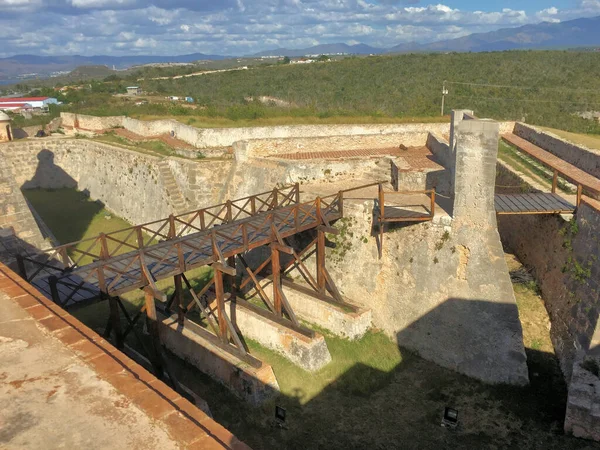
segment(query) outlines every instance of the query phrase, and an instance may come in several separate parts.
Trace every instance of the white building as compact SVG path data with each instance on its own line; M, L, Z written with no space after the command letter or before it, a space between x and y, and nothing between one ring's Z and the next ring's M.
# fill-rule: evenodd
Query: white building
M14 107L18 104L22 105L26 104L35 109L43 109L47 108L51 104L58 104L57 98L45 97L8 97L6 98L0 98L0 110L18 109Z

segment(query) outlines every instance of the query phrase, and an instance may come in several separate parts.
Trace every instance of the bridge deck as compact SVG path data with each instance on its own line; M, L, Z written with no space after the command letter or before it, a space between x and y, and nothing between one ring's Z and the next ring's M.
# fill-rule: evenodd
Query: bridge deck
M497 194L495 197L495 206L497 214L569 214L574 212L576 207L556 194L550 193L532 193L530 194L507 194L509 195Z
M341 207L333 202L321 208L319 198L317 201L283 207L248 218L217 226L211 229L170 240L136 251L130 252L104 260L98 260L82 267L74 268L71 272L59 276L56 285L60 305L70 307L96 299L102 291L111 296L116 296L148 285L146 273L156 281L172 277L195 268L211 264L277 240L276 233L282 238L317 227L323 223L322 217L329 221L337 220L342 216ZM31 282L48 297L52 299L52 293L49 276L40 276Z
M521 151L543 164L561 174L569 181L597 194L600 194L600 180L592 175L567 162L562 159L524 139L511 133L502 135L502 139L506 142L516 147Z

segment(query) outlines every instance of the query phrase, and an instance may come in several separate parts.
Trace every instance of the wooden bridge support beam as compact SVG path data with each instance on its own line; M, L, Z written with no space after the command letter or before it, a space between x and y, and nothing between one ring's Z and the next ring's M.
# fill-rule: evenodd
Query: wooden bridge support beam
M119 308L118 301L114 296L109 296L108 299L109 303L110 315L110 328L114 331L115 341L115 346L119 349L124 349L124 337L122 329Z
M174 285L175 289L174 294L174 300L177 304L178 320L179 325L182 326L184 325L184 321L186 310L185 306L183 302L183 294L182 275L180 274L174 276Z
M151 339L151 350L152 354L150 359L157 375L160 377L164 374L164 367L162 363L158 321L154 297L153 293L149 291L145 291L146 326Z
M224 290L223 279L223 273L218 267L213 267L214 273L213 277L214 281L216 297L217 309L219 331L220 337L223 342L228 342L227 331L227 322L225 316L226 313L225 308Z
M276 245L272 244L271 247L271 258L273 281L273 296L274 312L277 316L282 317L281 279L281 275L280 254L278 249Z
M317 249L316 258L317 282L318 292L324 295L326 287L325 266L326 253L325 252L325 232L320 229L317 232Z

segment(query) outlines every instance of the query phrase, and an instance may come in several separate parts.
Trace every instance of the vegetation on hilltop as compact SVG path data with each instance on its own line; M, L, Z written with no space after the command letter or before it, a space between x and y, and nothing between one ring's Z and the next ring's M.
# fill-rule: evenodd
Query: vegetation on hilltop
M204 118L223 118L233 121L252 121L284 118L289 123L303 123L313 119L344 118L348 123L359 117L368 117L377 122L408 117L439 117L443 81L448 80L445 112L458 108L474 109L477 115L502 120L524 120L529 123L576 132L600 134L600 123L579 117L574 113L600 110L600 54L592 52L545 51L511 51L488 53L411 54L392 56L354 57L328 63L257 66L245 70L176 79L150 80L148 75L161 76L190 72L191 67L147 68L124 77L112 75L101 82L93 82L81 90L67 92L63 110L100 115L159 116L177 116L182 122L197 125ZM163 98L168 95L190 96L195 99L195 108L164 102L135 105L132 101L114 97L108 100L108 94L122 93L125 86L143 75L145 79L139 83L145 91ZM288 107L266 105L256 100L262 96L274 97L289 103Z

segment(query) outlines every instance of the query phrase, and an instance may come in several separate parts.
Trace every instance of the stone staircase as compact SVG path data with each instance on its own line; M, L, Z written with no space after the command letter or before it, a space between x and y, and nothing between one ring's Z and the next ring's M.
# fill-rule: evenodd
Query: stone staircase
M157 163L159 172L166 190L168 200L172 208L174 214L182 214L188 210L188 205L176 181L172 171L167 161L166 160L162 160Z

